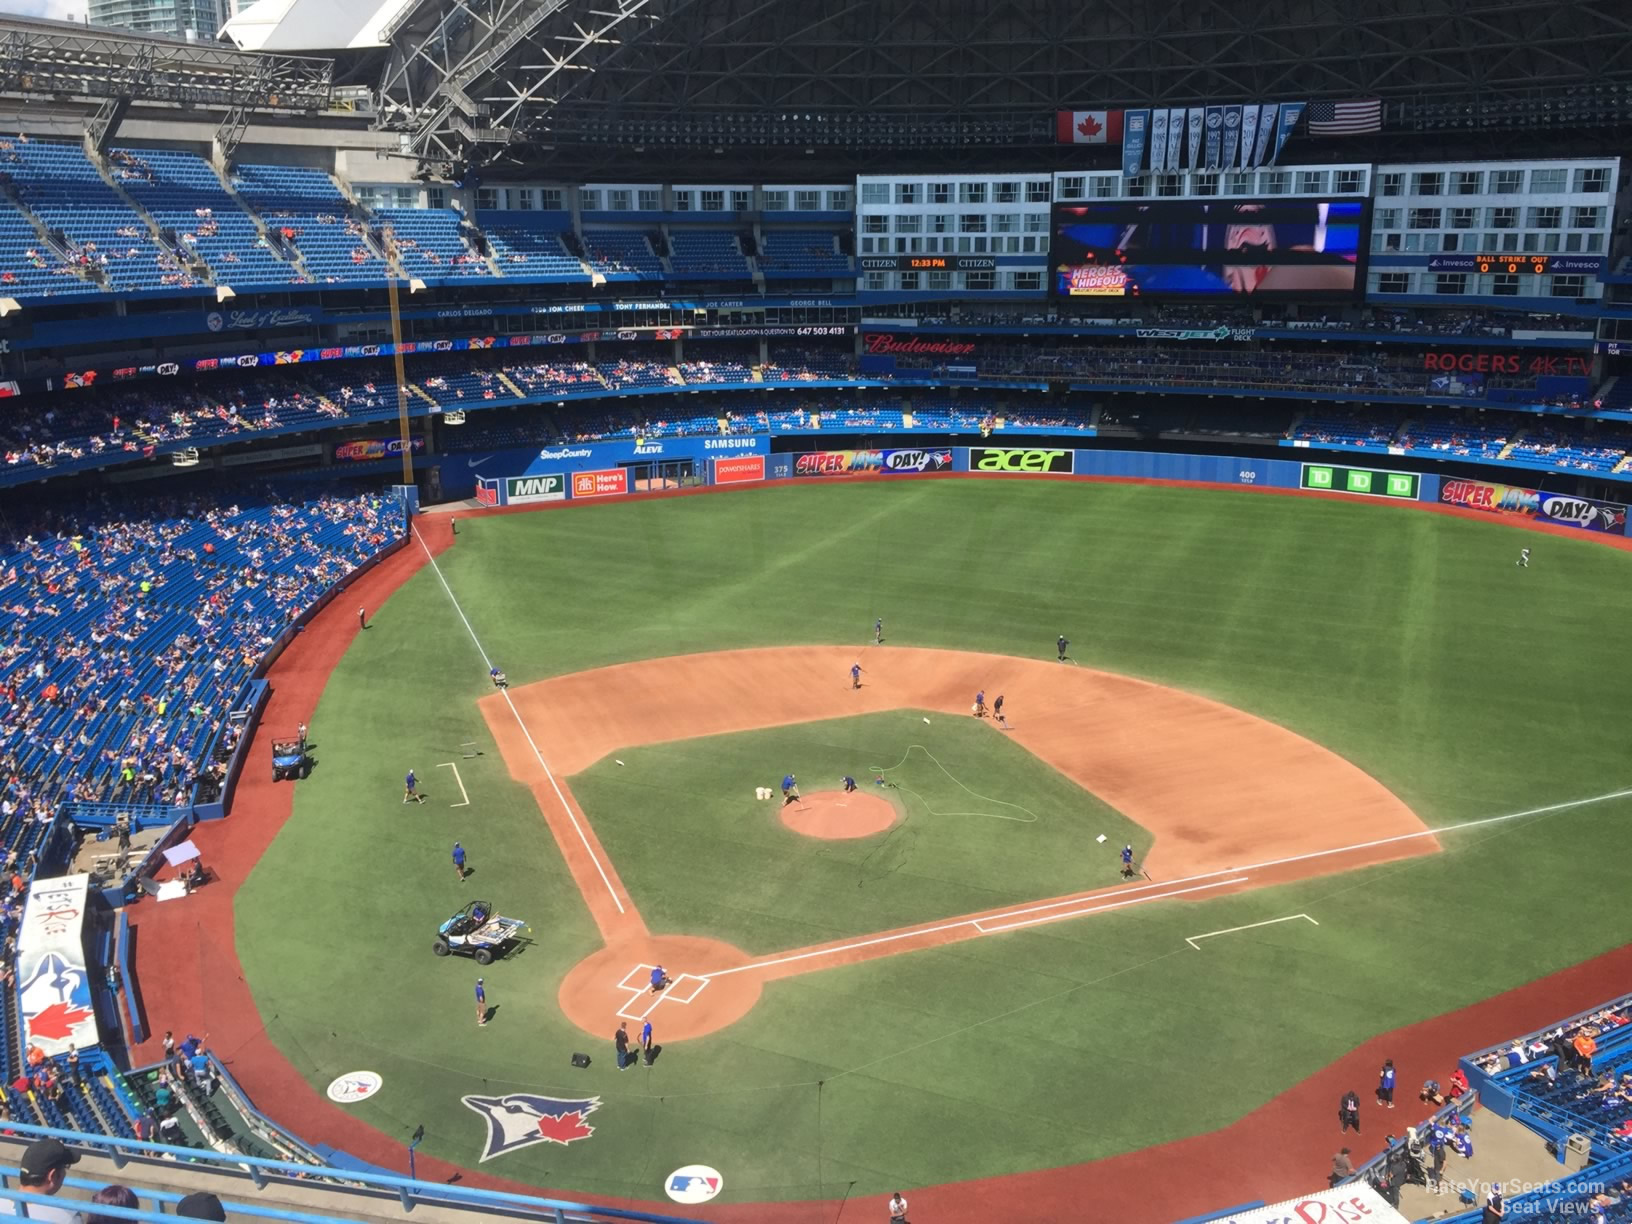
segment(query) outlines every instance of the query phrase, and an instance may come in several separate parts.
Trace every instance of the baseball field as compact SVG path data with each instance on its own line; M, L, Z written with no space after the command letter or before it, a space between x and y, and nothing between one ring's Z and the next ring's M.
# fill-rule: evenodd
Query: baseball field
M1618 946L1632 911L1627 685L1617 646L1632 580L1632 555L1594 543L1385 504L1108 483L938 480L792 487L468 518L349 642L310 720L316 767L235 899L236 951L267 1038L313 1087L366 1068L383 1087L347 1111L397 1141L424 1125L423 1156L553 1190L660 1204L669 1171L699 1163L723 1174L722 1204L852 1198L1094 1161L1229 1125L1375 1036L1475 1003ZM492 965L432 954L438 925L476 897L530 925L524 945ZM619 1071L612 1050L617 1023L651 1023L658 1056ZM976 692L1005 696L1005 725L970 713ZM416 770L426 802L402 803L407 769ZM485 978L489 1023L478 1027L472 988ZM1450 1068L1402 1066L1404 1086L1437 1075ZM458 840L471 871L460 880L449 855Z

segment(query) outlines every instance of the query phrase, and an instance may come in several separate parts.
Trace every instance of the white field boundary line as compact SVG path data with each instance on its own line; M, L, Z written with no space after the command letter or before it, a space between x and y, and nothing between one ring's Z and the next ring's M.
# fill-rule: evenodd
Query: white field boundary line
M1632 797L1632 787L1598 795L1480 819L1271 860L1255 864L1195 875L1157 884L1139 886L1138 891L1196 884L1201 888L1221 887L1221 883L1202 883L1240 872L1240 879L1223 881L1232 884L1246 879L1245 873L1423 838L1502 823L1533 816L1545 815ZM982 919L962 919L931 927L893 933L757 962L704 975L710 979L752 969L763 969L945 931L980 922L990 923L1018 914L1082 904L1084 897L1043 903L1028 910L1019 910ZM1082 910L1080 914L1097 912L1097 908L1109 908L1193 892L1197 888L1186 888ZM1077 911L1059 917L1081 916ZM1004 925L1003 930L1016 928Z
M968 928L982 936L1088 914L1245 882L1248 877L1244 876L1215 881L1182 889L1169 889L1138 897L1131 897L1056 914L1047 914L987 929L982 925L1023 914L1070 905L1082 907L1090 898L1069 899L978 919L966 918L932 926L910 929L755 962L703 975L708 980L756 969L760 970L872 947Z
M508 688L499 691L536 759L543 770L557 799L572 825L620 914L627 912L599 857L595 852L552 771L543 757L533 736L512 700ZM432 568L489 672L493 665L434 557L419 534L415 532L415 536Z
M1191 946L1193 950L1200 951L1198 941L1229 934L1292 921L1303 919L1316 926L1321 925L1307 913L1302 913L1206 933L1186 938L1185 942Z
M450 807L468 806L470 802L456 763L452 762L438 763L437 767L447 767L453 769L456 781L461 792L462 798L461 803L451 804Z

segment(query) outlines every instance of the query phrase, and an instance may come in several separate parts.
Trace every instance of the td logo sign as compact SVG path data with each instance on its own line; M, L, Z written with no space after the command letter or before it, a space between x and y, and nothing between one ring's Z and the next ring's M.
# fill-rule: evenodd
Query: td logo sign
M1074 470L1074 450L970 448L970 470L974 471L1019 474L1071 474Z

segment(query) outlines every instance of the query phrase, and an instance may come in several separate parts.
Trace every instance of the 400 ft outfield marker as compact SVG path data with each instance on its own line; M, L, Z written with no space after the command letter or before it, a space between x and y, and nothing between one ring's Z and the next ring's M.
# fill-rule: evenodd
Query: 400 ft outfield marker
M672 1201L683 1204L700 1204L711 1200L718 1195L723 1188L723 1176L712 1167L701 1165L687 1165L671 1173L665 1184L665 1192Z
M372 1071L357 1071L337 1077L328 1085L327 1094L330 1099L338 1103L349 1104L369 1099L378 1094L383 1084L382 1076Z

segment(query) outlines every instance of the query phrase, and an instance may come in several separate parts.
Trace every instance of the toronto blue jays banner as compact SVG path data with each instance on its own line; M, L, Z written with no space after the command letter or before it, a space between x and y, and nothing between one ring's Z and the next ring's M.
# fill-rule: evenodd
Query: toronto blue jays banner
M1276 104L1269 103L1260 105L1258 131L1251 166L1263 166L1273 132L1277 110Z
M25 1047L36 1047L47 1057L67 1053L72 1047L86 1052L99 1043L84 949L84 923L87 910L89 875L82 874L37 881L31 886L17 938L16 976Z
M1269 159L1271 164L1275 164L1286 141L1299 122L1306 107L1307 102L1285 102L1279 104L1277 128L1274 140L1273 151Z
M1251 156L1256 137L1259 109L1255 104L1246 104L1243 109L1241 136L1241 154L1239 164L1242 169L1252 168Z
M1185 119L1185 108L1172 108L1169 112L1168 130L1169 134L1168 153L1166 161L1166 168L1169 173L1179 172L1181 165L1181 153Z
M1151 116L1149 169L1153 172L1161 172L1165 166L1167 147L1167 135L1169 112L1167 108L1154 108Z
M1222 133L1224 108L1220 106L1207 106L1205 110L1206 159L1205 166L1210 171L1221 170Z
M1137 177L1142 171L1149 130L1151 111L1147 109L1129 109L1124 112L1123 177Z
M1200 155L1205 109L1201 107L1193 107L1188 109L1188 150L1187 167L1193 171L1201 168Z
M1235 167L1239 144L1242 110L1240 105L1225 106L1224 119L1224 148L1222 160L1223 168L1228 169Z

